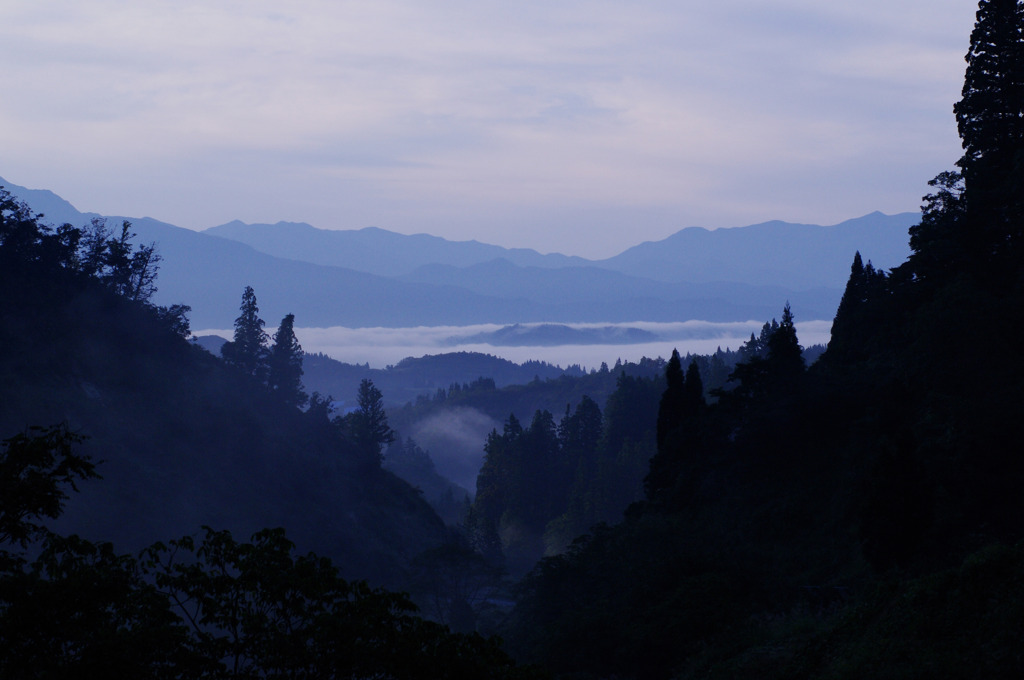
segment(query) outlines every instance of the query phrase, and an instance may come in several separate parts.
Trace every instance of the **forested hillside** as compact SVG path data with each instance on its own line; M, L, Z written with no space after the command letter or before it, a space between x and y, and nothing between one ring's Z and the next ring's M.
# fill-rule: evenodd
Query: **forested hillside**
M526 383L501 386L487 376L421 395L401 408L388 408L395 429L428 452L439 472L468 490L479 491L478 473L485 467L485 477L500 468L502 482L518 486L516 491L498 490L515 505L540 502L529 495L533 488L550 488L554 496L541 503L554 506L540 513L527 541L516 541L522 550L506 544L506 557L518 565L517 572L528 568L541 552L560 552L571 539L598 521L616 522L628 505L641 497L641 482L654 451L654 412L642 405L656 402L664 386L665 360L660 358L604 365L587 373L574 366L555 377L542 378L542 370L553 368L536 362L519 367L521 376L536 366L538 372ZM767 339L778 322L773 319L736 350L720 350L710 355L687 355L682 361L695 364L703 377L703 389L709 393L724 386L738 362L765 352ZM508 363L478 355L451 354L401 362L409 375L422 375L421 368L447 369L451 376L472 368L503 367ZM558 430L536 438L526 437L510 448L495 447L495 436L515 423L527 428L538 417L544 430ZM565 421L586 402L594 435L585 437L585 445L570 444L565 436ZM518 522L496 505L485 513L501 534ZM402 464L392 465L386 456L386 466L418 486L424 477L412 478ZM806 363L813 363L825 349L818 344L803 350ZM547 461L528 470L510 461L523 457ZM506 477L510 463L528 477L512 482ZM426 497L434 503L445 491L434 483ZM403 377L390 369L381 377L393 380Z
M301 387L301 350L294 338L291 314L283 319L269 346L252 288L244 292L234 340L226 345L223 362L188 341L187 306L159 307L151 303L159 257L152 246L133 246L129 223L112 233L104 225L51 227L0 188L0 405L0 588L0 676L7 678L128 677L421 677L423 667L438 668L437 677L525 677L492 639L450 633L445 626L419 618L411 599L348 578L372 578L375 584L409 584L413 558L448 543L442 522L411 487L381 468L381 446L392 440L378 389L364 380L353 413L332 417L327 402L307 398Z
M527 578L507 633L517 653L568 677L673 678L984 678L1024 676L1024 596L1022 432L1024 361L1013 348L1023 329L1018 312L1024 301L1024 5L1013 0L982 0L972 41L963 98L954 108L965 152L956 169L933 179L921 223L910 229L912 256L893 271L877 270L855 255L828 351L816 365L805 367L789 308L767 342L767 353L736 365L731 387L706 399L694 387L700 372L671 361L657 412L657 451L644 480L645 497L617 527L597 527L563 555L542 560Z
M305 383L309 390L332 396L338 401L351 403L355 390L363 379L370 379L380 388L389 407L397 407L425 396L435 397L438 393L448 391L453 384L465 385L485 376L498 387L528 383L536 378L545 379L554 378L564 374L579 375L583 372L578 366L565 369L540 361L529 361L519 364L487 354L464 352L453 352L444 354L409 357L383 369L375 369L365 365L355 365L338 361L322 354L307 355L304 359Z
M60 529L114 542L122 549L138 550L154 540L194 532L203 524L232 529L244 537L263 527L286 526L299 545L335 557L347 574L398 579L403 560L441 539L441 524L410 489L326 428L322 428L287 399L258 384L254 376L228 366L187 342L187 309L154 307L146 302L156 282L155 252L131 245L129 230L114 236L90 230L38 231L32 216L5 198L5 226L20 222L4 234L3 294L0 298L3 340L0 359L1 431L11 436L30 426L62 423L86 437L81 451L102 462L97 468L104 481L86 485L72 498Z

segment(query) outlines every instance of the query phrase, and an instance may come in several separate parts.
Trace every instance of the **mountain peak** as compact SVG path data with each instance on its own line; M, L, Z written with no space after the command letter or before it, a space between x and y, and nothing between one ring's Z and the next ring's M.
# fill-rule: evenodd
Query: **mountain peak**
M49 190L43 189L29 189L10 182L0 176L0 186L4 187L13 195L30 206L34 213L42 213L44 217L43 222L55 225L67 223L78 225L94 214L84 214L75 208L71 203Z

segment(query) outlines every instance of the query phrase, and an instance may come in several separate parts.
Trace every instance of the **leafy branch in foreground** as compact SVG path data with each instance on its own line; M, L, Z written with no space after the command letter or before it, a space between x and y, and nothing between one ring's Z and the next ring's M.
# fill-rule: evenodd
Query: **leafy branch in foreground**
M0 457L0 548L9 543L22 547L16 554L0 549L0 678L132 677L188 679L227 678L536 678L534 670L517 668L494 638L452 633L445 626L419 618L408 596L370 587L364 581L345 581L330 560L311 553L297 556L283 529L264 529L247 542L236 541L229 532L204 528L204 535L155 544L136 557L117 553L110 543L94 543L76 536L61 537L35 522L42 517L57 518L77 481L98 476L91 461L73 450L83 439L64 426L33 428L4 441ZM26 553L30 545L37 555L31 562Z
M85 439L70 430L66 423L48 428L34 427L0 443L0 545L11 543L24 547L31 541L41 536L46 530L36 521L42 518L56 519L62 512L68 496L67 488L77 491L77 481L99 477L91 458L76 453L73 449Z

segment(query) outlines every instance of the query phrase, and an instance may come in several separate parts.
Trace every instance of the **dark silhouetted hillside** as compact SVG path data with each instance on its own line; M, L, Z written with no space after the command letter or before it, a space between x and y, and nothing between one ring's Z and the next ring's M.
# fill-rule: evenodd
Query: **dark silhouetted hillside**
M266 389L172 331L163 310L145 302L129 300L87 273L73 259L50 257L60 245L50 237L21 239L32 230L7 213L0 239L0 405L0 432L9 437L29 426L65 423L87 438L81 449L96 460L103 479L82 485L57 527L62 531L114 542L122 550L137 550L154 541L196 532L205 524L246 536L264 527L284 526L300 547L333 557L346 575L373 577L376 582L399 583L406 559L443 539L443 523L405 482L361 459L334 427L277 401Z

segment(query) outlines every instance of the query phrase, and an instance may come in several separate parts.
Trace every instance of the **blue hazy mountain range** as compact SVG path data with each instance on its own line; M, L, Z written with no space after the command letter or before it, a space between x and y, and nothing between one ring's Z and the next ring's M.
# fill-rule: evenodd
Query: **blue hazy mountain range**
M411 273L420 266L437 264L461 267L501 259L519 266L554 268L590 265L587 259L556 254L541 254L531 249L509 249L476 241L452 241L425 234L405 235L373 227L344 231L318 229L306 223L282 222L275 224L248 224L237 221L206 229L204 233L245 243L260 251L281 257L328 266L338 266L385 276L399 276Z
M527 249L507 249L474 241L455 242L424 234L408 236L371 227L359 230L322 230L305 223L247 224L237 221L207 229L204 233L220 236L250 245L261 252L317 264L344 267L375 274L400 277L420 283L441 283L463 285L462 281L486 279L493 275L506 280L513 276L510 266L535 269L517 279L527 285L538 269L579 269L580 287L603 283L614 288L622 281L600 275L609 270L643 279L665 282L726 282L781 286L794 289L843 286L855 251L886 270L902 262L909 254L907 229L919 220L919 213L884 214L876 212L832 226L824 226L773 221L744 227L712 230L689 226L661 241L640 243L611 258L595 261L558 254L543 254ZM458 271L473 266L477 271Z
M686 228L660 241L642 243L597 264L607 269L667 282L709 282L726 281L759 285L770 284L802 290L817 287L845 287L853 255L858 250L878 267L889 269L902 263L910 255L908 229L920 220L920 213L903 213L892 215L874 212L833 226L823 226L772 221L744 227L710 230L698 227Z
M919 219L918 213L872 214L829 227L772 222L728 229L687 228L661 241L640 244L601 262L525 249L509 249L473 241L455 242L423 234L409 236L374 228L343 231L322 230L303 223L254 224L235 222L198 232L144 217L105 216L112 228L129 219L140 243L155 243L161 256L156 303L192 305L193 328L231 328L245 285L255 287L263 316L271 327L287 313L295 313L297 326L395 327L546 322L550 323L708 320L712 322L776 318L788 299L799 319L826 319L834 316L855 250L881 268L896 266L909 254L907 228ZM26 189L0 179L1 184L54 224L84 225L100 215L81 212L51 191Z

